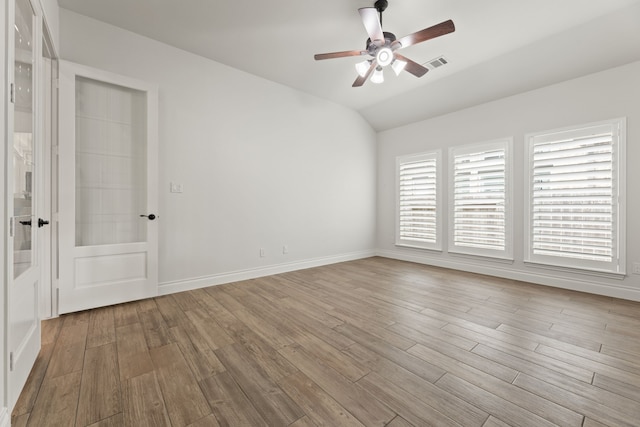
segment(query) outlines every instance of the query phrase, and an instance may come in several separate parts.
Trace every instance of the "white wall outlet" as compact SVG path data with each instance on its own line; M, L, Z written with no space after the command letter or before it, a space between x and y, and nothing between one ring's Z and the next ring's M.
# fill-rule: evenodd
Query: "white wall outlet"
M266 257L266 252L264 248L260 248L260 257Z
M170 185L170 192L173 193L182 193L183 191L183 185L178 183L171 182Z
M288 245L283 245L282 252L284 254L288 254L289 248L288 250Z
M640 262L634 262L632 268L633 275L634 274L640 274Z

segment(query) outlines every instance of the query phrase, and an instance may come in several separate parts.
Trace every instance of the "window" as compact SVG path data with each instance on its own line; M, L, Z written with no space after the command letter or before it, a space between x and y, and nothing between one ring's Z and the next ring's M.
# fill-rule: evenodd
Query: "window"
M526 261L559 266L617 273L624 273L624 215L623 200L625 181L624 160L625 140L625 119L619 119L574 128L528 135L527 169L529 173L526 217Z
M399 157L397 159L397 170L398 190L396 245L439 250L441 249L440 227L440 199L439 192L440 180L439 165L441 161L441 151Z
M505 139L497 141L451 148L449 153L450 169L449 252L511 259L512 255L511 234L510 185L510 155L512 139Z

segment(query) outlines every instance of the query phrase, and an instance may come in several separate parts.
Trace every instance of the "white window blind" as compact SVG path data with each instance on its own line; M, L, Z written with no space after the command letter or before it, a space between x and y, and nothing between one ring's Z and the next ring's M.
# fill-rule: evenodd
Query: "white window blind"
M619 247L618 236L618 174L616 157L618 134L618 125L610 123L600 125L533 136L529 139L530 185L529 206L530 258L536 260L561 259L550 263L575 267L619 271L618 260Z
M398 195L398 218L396 244L423 248L436 249L440 247L439 231L438 184L438 174L439 152L400 157L397 161Z
M510 256L510 248L508 228L509 217L507 196L508 180L508 141L504 141L454 148L451 151L452 172L451 189L452 194L450 246L450 251L480 255L502 257Z

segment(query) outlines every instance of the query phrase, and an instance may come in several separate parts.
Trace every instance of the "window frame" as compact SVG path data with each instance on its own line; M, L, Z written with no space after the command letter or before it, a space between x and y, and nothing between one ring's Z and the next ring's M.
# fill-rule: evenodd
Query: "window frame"
M442 251L442 153L441 149L431 151L399 156L396 159L396 219L395 246L409 248ZM436 181L435 190L435 213L436 217L435 226L436 242L420 242L408 239L402 239L400 231L400 214L401 208L400 185L400 168L403 164L428 160L435 160L436 165L435 170L435 177Z
M454 254L478 256L500 260L513 261L513 170L513 137L504 137L499 139L456 146L449 148L449 172L448 193L449 197L448 206L449 211L448 218L449 222L448 231L448 252ZM499 250L484 248L477 248L459 245L455 245L455 156L465 155L504 148L505 158L504 178L505 186L504 194L505 200L504 250Z
M576 125L532 133L525 135L525 153L524 160L526 175L524 186L524 263L546 267L579 272L587 274L598 274L620 276L626 275L626 141L626 117ZM611 262L598 261L548 255L534 254L533 249L533 162L533 148L537 137L540 142L571 136L575 138L589 133L589 129L593 129L606 126L612 126L612 173L613 201L612 205L614 210L613 221L613 239L615 243Z

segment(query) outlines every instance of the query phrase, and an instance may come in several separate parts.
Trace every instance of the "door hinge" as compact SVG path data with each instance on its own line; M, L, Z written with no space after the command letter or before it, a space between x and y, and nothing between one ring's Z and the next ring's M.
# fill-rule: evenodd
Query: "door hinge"
M12 217L10 218L9 231L9 236L12 237L14 236L14 218Z
M11 103L15 103L14 83L11 83L10 86L10 101Z
M14 353L12 352L11 351L9 357L10 371L13 371L14 367Z

